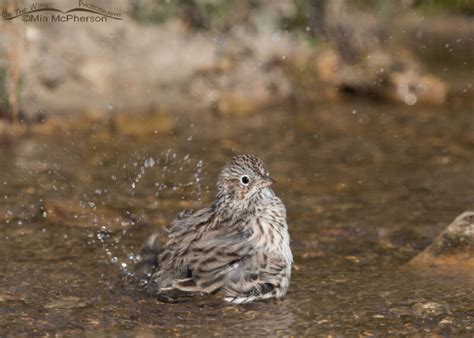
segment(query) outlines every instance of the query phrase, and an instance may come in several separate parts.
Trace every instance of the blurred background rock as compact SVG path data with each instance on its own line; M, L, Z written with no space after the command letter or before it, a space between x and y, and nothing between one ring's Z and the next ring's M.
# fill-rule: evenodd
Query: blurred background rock
M173 127L172 115L196 113L212 116L245 116L288 100L339 100L355 95L407 104L443 104L451 100L464 100L474 104L472 83L474 48L474 2L467 0L355 0L312 1L308 0L268 1L243 0L121 0L112 2L96 0L94 4L123 14L124 20L109 19L104 23L25 23L20 19L0 21L0 113L4 129L8 129L11 122L43 122L53 117L58 122L86 116L87 120L112 122L114 128L127 132L131 123L130 114L152 117L165 131ZM3 1L2 10L29 6L28 1ZM51 4L64 11L77 6L75 0Z

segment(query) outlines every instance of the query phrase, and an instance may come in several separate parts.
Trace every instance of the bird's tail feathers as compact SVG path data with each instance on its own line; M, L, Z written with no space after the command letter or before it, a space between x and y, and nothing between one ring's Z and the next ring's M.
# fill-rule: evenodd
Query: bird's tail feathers
M141 285L148 286L151 281L151 278L154 273L159 270L159 262L158 257L161 252L161 248L157 242L157 238L159 237L159 233L155 233L149 236L142 246L139 252L140 259L136 264L134 270L134 274L136 278L137 278Z

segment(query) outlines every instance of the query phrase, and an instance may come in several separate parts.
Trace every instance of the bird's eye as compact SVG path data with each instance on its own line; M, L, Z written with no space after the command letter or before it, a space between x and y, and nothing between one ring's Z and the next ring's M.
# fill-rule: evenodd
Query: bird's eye
M245 185L248 185L250 181L250 179L247 175L243 175L241 178L241 183Z

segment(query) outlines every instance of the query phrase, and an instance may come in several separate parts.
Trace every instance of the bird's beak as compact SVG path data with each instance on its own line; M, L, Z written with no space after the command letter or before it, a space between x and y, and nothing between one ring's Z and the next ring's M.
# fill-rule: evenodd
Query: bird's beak
M269 176L265 176L263 179L263 187L267 187L271 186L277 182L274 179Z

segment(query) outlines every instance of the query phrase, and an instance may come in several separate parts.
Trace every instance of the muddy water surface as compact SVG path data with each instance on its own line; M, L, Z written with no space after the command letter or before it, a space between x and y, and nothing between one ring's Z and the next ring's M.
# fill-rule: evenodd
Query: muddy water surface
M406 271L402 266L431 242L433 238L462 211L474 208L474 121L470 107L419 108L352 101L346 104L310 104L282 107L256 116L236 119L178 118L176 132L138 139L94 133L28 137L0 147L0 333L16 335L31 334L122 334L129 335L160 334L358 334L405 333L474 334L474 303L472 275L460 273L439 275L429 271ZM174 303L163 303L131 282L127 274L143 239L152 232L165 226L182 209L204 206L212 201L216 174L232 153L252 152L263 158L277 182L275 190L287 206L295 263L292 282L286 299L238 306L227 305L212 297L180 300ZM41 206L64 202L89 214L78 221L60 213L50 214Z

